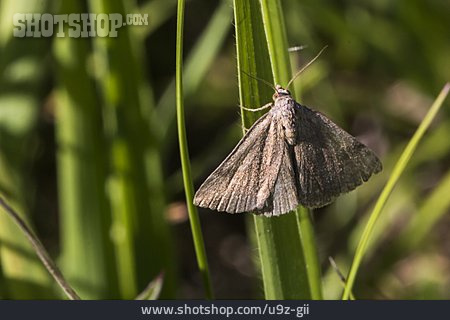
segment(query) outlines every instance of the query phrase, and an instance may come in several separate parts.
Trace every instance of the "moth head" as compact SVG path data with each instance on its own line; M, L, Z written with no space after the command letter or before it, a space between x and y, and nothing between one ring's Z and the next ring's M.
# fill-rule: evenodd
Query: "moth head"
M274 100L282 96L289 96L291 95L289 91L290 90L285 89L279 85L277 84L275 87L276 92L275 92L273 96L273 100Z

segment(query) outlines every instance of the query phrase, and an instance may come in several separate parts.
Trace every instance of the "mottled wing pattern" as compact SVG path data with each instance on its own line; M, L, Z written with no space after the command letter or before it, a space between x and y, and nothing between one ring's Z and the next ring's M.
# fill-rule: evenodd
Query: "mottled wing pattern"
M274 186L282 160L283 152L279 135L283 133L277 124L272 121L273 114L269 111L254 124L234 149L215 171L210 175L200 187L194 198L194 204L198 206L231 213L248 212L261 210L266 207Z
M322 114L297 104L298 128L298 143L294 148L298 179L299 199L304 206L312 208L321 207L330 203L340 194L351 191L369 179L372 174L379 172L382 168L381 162L373 152Z

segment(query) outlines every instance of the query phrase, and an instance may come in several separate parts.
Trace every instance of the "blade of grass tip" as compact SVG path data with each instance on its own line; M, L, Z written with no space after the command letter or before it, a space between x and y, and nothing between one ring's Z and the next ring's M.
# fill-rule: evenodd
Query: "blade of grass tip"
M434 102L406 147L396 164L390 177L376 203L358 244L355 254L347 279L347 283L344 290L342 298L344 300L348 300L360 265L376 222L388 198L404 170L417 146L425 132L440 109L450 89L450 83L447 83L442 90Z
M157 277L150 282L147 286L135 299L136 300L156 300L159 298L164 281L164 272L161 272Z
M176 100L177 120L180 154L188 213L194 242L198 265L202 276L206 298L213 299L213 294L209 270L199 218L197 210L193 203L194 188L191 176L191 171L188 150L184 114L183 86L182 77L183 36L184 12L185 4L184 0L178 0L177 17L176 52Z
M260 0L262 15L272 69L275 82L288 86L291 79L291 70L287 39L282 7L279 0ZM312 299L322 299L322 294L321 273L317 247L314 232L312 217L309 210L303 207L299 207L296 212L297 223L299 228L300 240L303 250L306 270L306 274Z

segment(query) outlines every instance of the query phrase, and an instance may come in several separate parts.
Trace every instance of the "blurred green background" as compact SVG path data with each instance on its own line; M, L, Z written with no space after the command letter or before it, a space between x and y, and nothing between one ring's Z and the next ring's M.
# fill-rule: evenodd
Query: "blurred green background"
M201 279L197 268L184 200L175 123L175 44L176 0L131 1L46 1L0 0L0 191L30 223L81 297L90 299L133 298L152 280L164 271L164 285L160 298L203 298ZM343 287L327 259L333 256L343 274L347 272L358 239L367 217L396 160L434 99L450 76L450 1L389 0L345 1L282 0L290 46L306 46L302 51L290 53L294 72L310 60L323 46L328 45L327 51L295 82L295 90L301 103L321 111L374 150L383 161L385 170L356 191L341 197L334 204L313 213L322 266L325 299L339 298ZM450 104L446 102L441 112L418 148L383 212L370 248L370 252L359 273L353 293L359 299L450 299ZM193 174L197 187L231 150L241 135L236 67L232 3L228 1L191 0L186 3L184 80L187 128ZM230 215L202 210L200 214L216 298L262 298L260 278L253 262L256 248L247 233L246 215ZM117 38L14 38L12 18L15 13L62 13L148 13L148 25L122 27ZM40 263L24 237L0 209L0 299L60 298L61 293Z

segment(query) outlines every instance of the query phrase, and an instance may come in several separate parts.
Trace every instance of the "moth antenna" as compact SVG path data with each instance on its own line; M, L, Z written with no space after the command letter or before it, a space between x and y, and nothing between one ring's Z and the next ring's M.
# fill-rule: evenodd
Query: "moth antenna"
M263 79L250 74L243 70L241 70L241 72L247 75L247 76L256 80L258 80L269 86L276 91L276 88L269 82Z
M289 87L295 79L317 59L321 54L328 46L329 45L327 45L323 47L317 55L302 68L302 69L298 71L288 83L286 87L287 90Z

